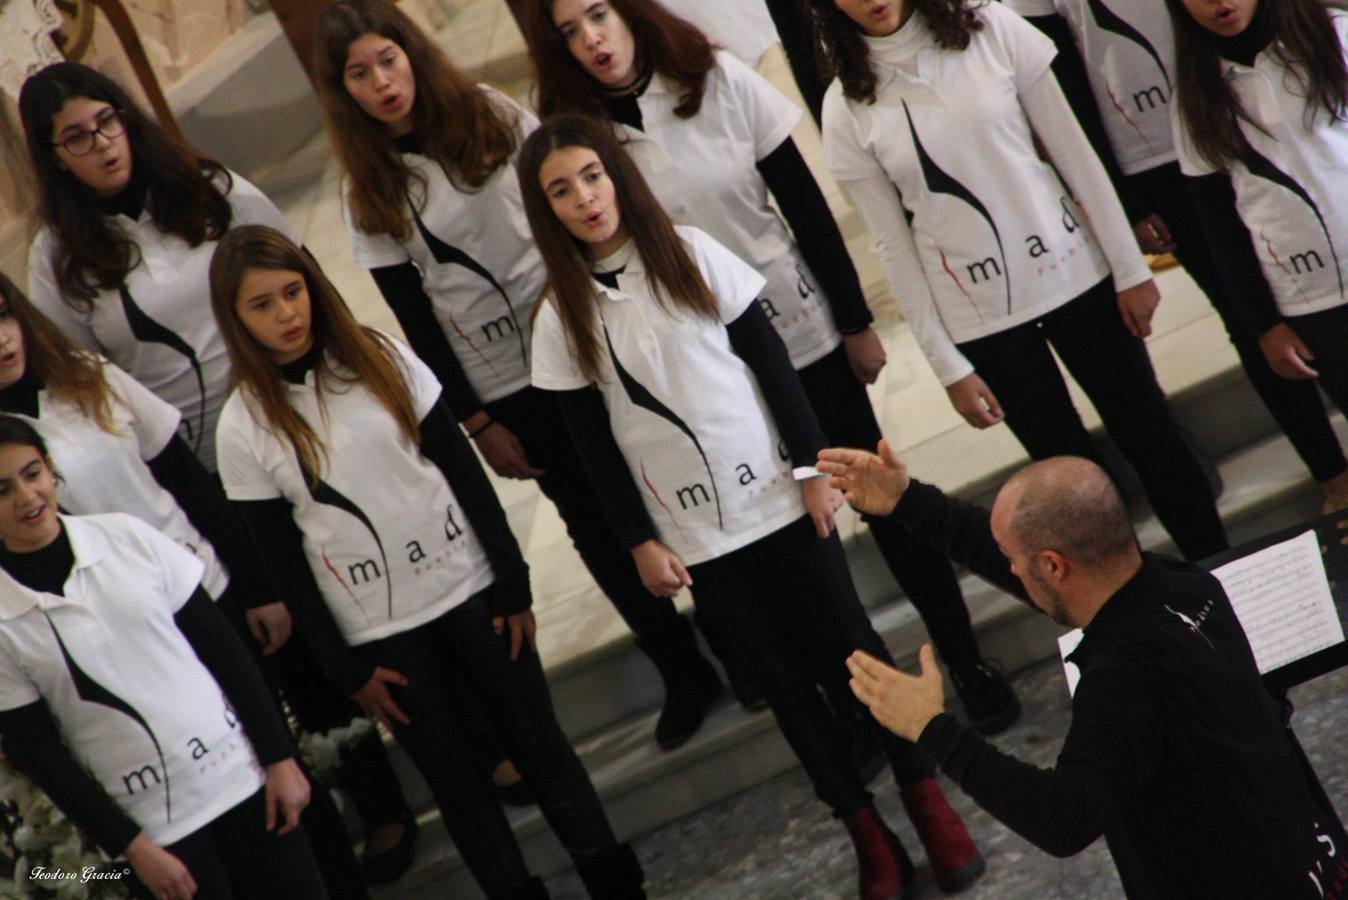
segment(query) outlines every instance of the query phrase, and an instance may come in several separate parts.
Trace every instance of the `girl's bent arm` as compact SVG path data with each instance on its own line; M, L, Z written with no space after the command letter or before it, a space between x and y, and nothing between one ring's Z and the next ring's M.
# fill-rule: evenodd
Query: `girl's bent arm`
M353 695L370 680L376 668L352 652L326 604L306 560L301 532L294 522L291 504L283 498L254 501L230 501L250 531L279 597L284 600L296 623L296 628L311 649L325 676L347 695Z
M62 740L56 723L45 700L39 701L0 713L0 737L3 741L3 752L13 766L40 787L62 812L111 857L121 854L141 830L140 826L123 812L86 769L75 760Z
M1138 248L1135 236L1104 167L1088 142L1052 71L1045 72L1019 94L1019 100L1032 127L1074 196L1084 209L1092 230L1113 272L1115 291L1121 292L1151 280L1151 273Z
M264 767L295 756L295 748L274 701L241 640L206 592L199 587L173 617L179 630L220 687L237 713L259 761Z
M515 615L528 609L532 602L527 566L492 485L466 438L454 422L444 402L437 402L420 424L422 454L439 468L462 507L487 556L496 579L493 589L493 615Z
M759 302L752 302L737 319L726 326L732 350L749 366L759 384L768 407L796 467L813 466L819 451L826 446L827 442L799 378L792 365L784 343L771 324Z

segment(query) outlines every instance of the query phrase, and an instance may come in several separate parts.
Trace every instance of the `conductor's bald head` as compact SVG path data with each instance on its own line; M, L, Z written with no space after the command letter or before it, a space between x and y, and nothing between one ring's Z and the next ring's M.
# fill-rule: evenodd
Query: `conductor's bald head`
M1082 612L1093 614L1098 585L1114 583L1122 574L1134 572L1140 560L1134 531L1122 499L1107 473L1093 462L1079 457L1057 457L1032 464L1016 473L1000 490L992 511L992 530L996 540L1037 605L1064 624L1084 625ZM1084 606L1073 601L1076 594L1089 602Z
M1132 552L1137 540L1121 496L1107 473L1095 463L1080 457L1063 456L1034 463L1017 472L1002 489L1015 494L1010 521L1011 530L1026 552L1054 549L1080 562L1098 564Z

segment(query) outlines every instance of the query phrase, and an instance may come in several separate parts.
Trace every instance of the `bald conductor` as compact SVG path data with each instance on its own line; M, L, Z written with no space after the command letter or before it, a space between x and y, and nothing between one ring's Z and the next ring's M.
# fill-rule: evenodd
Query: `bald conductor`
M909 676L857 651L847 661L854 691L885 727L920 745L979 805L1036 846L1056 856L1071 856L1104 835L1129 898L1348 898L1348 844L1341 829L1316 804L1281 712L1261 682L1251 650L1219 582L1203 568L1140 550L1122 499L1103 470L1083 458L1059 457L1032 464L1014 475L1000 490L990 513L912 478L883 440L877 454L840 448L821 451L818 467L860 512L891 517L960 564L1067 626L1084 628L1084 638L1070 658L1081 669L1069 729L1054 769L1040 769L1001 752L944 711L943 685L929 645L920 650L920 676Z

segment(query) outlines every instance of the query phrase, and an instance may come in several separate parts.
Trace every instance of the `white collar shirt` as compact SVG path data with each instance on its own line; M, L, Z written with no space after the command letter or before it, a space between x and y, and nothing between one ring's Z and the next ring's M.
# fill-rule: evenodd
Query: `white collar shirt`
M264 781L256 756L222 690L177 627L173 617L198 587L201 562L135 516L115 514L62 518L76 561L60 595L31 590L0 571L0 708L13 709L45 699L74 758L85 766L117 805L157 844L169 844L194 832L257 791Z
M1171 130L1169 112L1175 68L1175 45L1171 20L1159 0L1002 0L1013 10L1025 17L1061 15L1068 24L1084 62L1109 143L1122 172L1132 175L1176 160Z
M324 381L321 406L312 369L301 384L286 384L292 406L314 430L327 452L318 485L311 488L289 443L271 433L259 410L245 393L236 389L226 402L217 436L222 480L229 499L243 501L283 498L291 504L307 559L324 598L347 642L353 646L409 630L442 615L495 581L485 552L441 471L409 441L381 403L362 385ZM396 361L408 385L418 422L426 417L439 398L441 387L429 369L404 345L389 337L396 350Z
M897 187L904 210L911 219L912 238L942 324L955 343L975 340L1029 322L1073 299L1109 275L1110 268L1076 203L1050 166L1036 152L1032 130L1016 95L1048 70L1055 52L1051 40L1000 3L987 3L974 11L982 25L964 51L942 50L919 16L914 16L892 37L867 39L879 80L874 105L847 100L836 80L827 91L824 104L824 158L830 170L841 182L868 179L881 172Z
M470 385L483 403L498 400L529 385L529 312L546 283L546 271L526 219L513 158L493 173L479 189L467 190L454 185L437 162L421 154L405 153L402 160L425 180L424 199L415 185L418 203L409 198L408 211L412 218L412 235L403 243L387 234L371 234L360 230L353 222L349 205L343 208L356 264L369 269L415 263L434 313ZM517 117L520 142L538 126L537 118L504 95L481 86L509 117Z
M768 281L761 298L765 311L786 344L794 367L800 369L830 353L841 342L827 299L806 264L795 241L770 203L768 188L756 165L788 139L802 112L741 60L718 50L715 65L708 73L701 108L691 119L675 115L682 87L657 73L637 101L642 117L643 131L620 125L628 150L672 219L700 228L760 273Z
M1321 106L1316 108L1308 126L1304 93L1295 76L1266 49L1257 55L1252 68L1223 60L1222 72L1251 121L1241 120L1238 126L1254 153L1251 163L1234 162L1229 170L1240 217L1252 235L1255 250L1280 312L1290 318L1344 305L1348 300L1348 195L1345 191L1345 169L1348 165L1348 124L1332 120ZM1211 174L1216 170L1199 155L1177 111L1172 117L1181 170L1192 177ZM1348 14L1332 10L1331 18L1341 49L1348 38Z
M805 514L800 487L793 479L791 462L750 368L731 348L725 325L739 317L763 288L764 278L711 238L695 228L679 226L678 233L718 303L719 318L713 321L682 310L672 311L651 294L641 258L633 252L614 289L595 283L599 336L604 346L598 387L606 403L611 429L662 542L688 566L719 557L776 531ZM592 384L577 367L553 304L545 301L535 321L533 384L547 390L575 390Z
M77 404L54 396L45 388L38 393L38 419L23 416L42 434L62 483L60 495L62 509L78 516L122 511L142 519L196 556L203 564L202 586L213 599L218 599L228 584L228 576L210 543L201 536L172 495L157 482L146 464L161 453L175 434L181 414L113 364L104 361L101 369L110 389L111 430L105 430Z
M213 431L229 384L230 364L211 311L208 272L217 241L206 240L194 248L177 236L160 231L147 209L134 221L119 213L112 221L138 246L140 262L126 275L122 289L99 290L86 311L69 307L57 286L52 263L57 238L46 227L37 234L29 253L29 296L40 309L81 346L101 353L182 413L180 428L184 437L210 471L215 471ZM262 224L278 229L298 245L300 237L266 196L237 173L231 173L232 187L227 197L233 213L231 225Z

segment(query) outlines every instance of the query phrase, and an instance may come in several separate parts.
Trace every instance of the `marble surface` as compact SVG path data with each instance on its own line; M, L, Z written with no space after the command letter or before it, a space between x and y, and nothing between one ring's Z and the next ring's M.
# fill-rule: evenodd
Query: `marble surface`
M643 836L633 843L648 876L648 893L653 898L698 898L702 900L749 900L753 898L794 898L814 900L855 897L855 859L844 829L814 797L803 771L795 769L734 797ZM1099 840L1079 855L1062 861L1044 854L975 806L957 787L942 778L950 800L969 827L988 864L984 877L961 896L974 900L1091 900L1122 897L1121 887L1104 842ZM1348 743L1341 738L1348 729L1348 670L1340 670L1294 690L1294 728L1341 817L1348 817ZM1070 703L1060 665L1055 661L1035 666L1012 679L1025 711L1021 721L995 741L1002 749L1036 765L1052 765L1070 719ZM886 770L870 784L879 808L918 866L914 898L941 898L919 842L900 805L896 788ZM548 881L553 897L561 900L586 896L573 872Z

